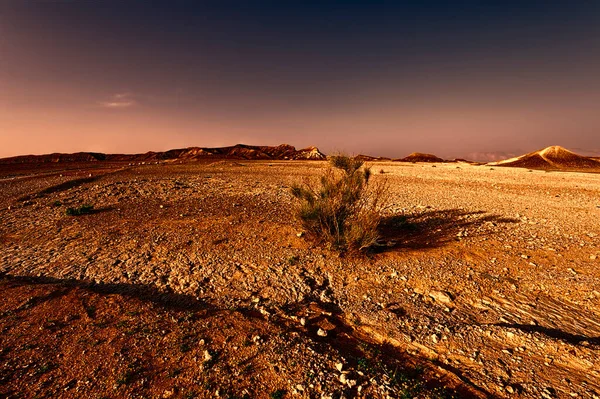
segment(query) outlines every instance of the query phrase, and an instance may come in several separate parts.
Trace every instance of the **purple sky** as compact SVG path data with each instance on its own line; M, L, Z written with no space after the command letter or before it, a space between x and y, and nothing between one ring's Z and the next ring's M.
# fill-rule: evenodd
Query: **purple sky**
M561 145L581 153L600 155L600 23L598 2L547 2L525 6L520 2L464 2L453 6L441 1L420 1L413 5L372 1L306 2L291 7L283 2L187 1L151 2L139 1L80 1L4 0L0 8L0 157L27 154L85 151L133 153L193 146L221 146L237 144L316 146L326 153L341 151L399 158L415 151L433 153L441 157L492 160L528 152L551 145Z

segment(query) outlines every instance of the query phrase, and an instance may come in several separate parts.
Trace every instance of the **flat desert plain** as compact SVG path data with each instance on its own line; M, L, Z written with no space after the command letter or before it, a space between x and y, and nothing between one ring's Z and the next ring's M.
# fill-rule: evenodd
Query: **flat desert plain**
M328 165L324 161L222 161L184 164L80 166L69 169L40 167L34 170L4 171L0 179L0 397L304 398L442 398L446 397L505 398L600 398L600 174L543 171L453 163L373 163L373 182L386 179L390 192L385 239L394 245L364 257L343 256L311 241L295 217L290 185L319 177ZM91 214L68 216L66 208L94 205Z

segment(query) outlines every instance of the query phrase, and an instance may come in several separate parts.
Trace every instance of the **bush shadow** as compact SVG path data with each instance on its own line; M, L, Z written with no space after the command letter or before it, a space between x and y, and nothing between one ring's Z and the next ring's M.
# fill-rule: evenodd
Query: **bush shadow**
M385 216L378 227L380 240L383 244L379 251L407 249L417 250L438 248L460 240L468 236L478 236L491 234L490 230L500 224L517 223L521 220L488 213L481 211L470 212L460 209L451 209L447 210L431 210L410 214Z

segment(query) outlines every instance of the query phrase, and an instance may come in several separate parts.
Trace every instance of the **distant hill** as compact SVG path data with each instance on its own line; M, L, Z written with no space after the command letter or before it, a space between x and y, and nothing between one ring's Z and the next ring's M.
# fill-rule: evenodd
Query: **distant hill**
M163 161L167 162L182 161L188 162L207 158L257 160L323 160L327 157L316 147L310 147L298 150L293 146L285 144L277 146L255 146L239 144L234 146L213 148L192 147L180 149L175 149L163 152L149 152L141 154L109 154L86 152L81 152L70 154L57 153L42 155L26 155L0 159L0 164L47 163L72 162L96 162L100 161L119 162L142 162Z
M591 157L587 157L577 154L559 146L551 146L541 150L533 152L517 157L501 161L489 163L486 165L500 166L517 167L533 169L555 170L566 169L600 169L600 161Z
M369 162L382 161L391 161L391 158L385 157L378 157L361 154L354 156L355 160L356 159Z
M473 165L479 165L486 164L481 162L471 161L466 159L460 158L456 158L452 160L446 160L446 162L459 163L465 163Z
M431 154L415 152L413 153L412 153L406 157L399 159L395 159L395 161L406 162L426 162L433 163L444 162L444 159L438 157L432 154Z

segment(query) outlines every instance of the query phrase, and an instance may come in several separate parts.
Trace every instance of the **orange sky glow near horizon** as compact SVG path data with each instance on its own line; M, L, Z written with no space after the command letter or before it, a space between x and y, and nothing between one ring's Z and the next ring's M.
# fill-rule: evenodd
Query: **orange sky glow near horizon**
M178 10L162 20L163 9L124 9L115 2L106 7L34 1L28 4L7 1L0 8L0 157L58 152L139 153L194 146L213 147L238 144L273 145L288 143L299 148L314 145L326 153L341 152L399 158L415 151L432 153L445 158L466 158L480 161L501 159L557 144L587 155L600 155L600 78L597 73L600 66L596 14L575 23L549 27L556 15L521 14L511 29L505 27L507 15L486 11L484 16L494 22L491 28L442 26L439 33L416 23L412 38L401 40L393 19L381 22L379 13L362 17L358 10L346 17L359 28L349 31L344 18L331 28L330 10L315 8L288 16L290 10L274 9L268 16L253 9L232 16L228 9L195 9L198 15L220 15L219 25L204 27L202 18ZM446 17L443 11L433 16L412 10L423 24ZM316 18L314 33L306 26ZM537 27L532 37L527 24ZM276 23L263 25L271 17Z

